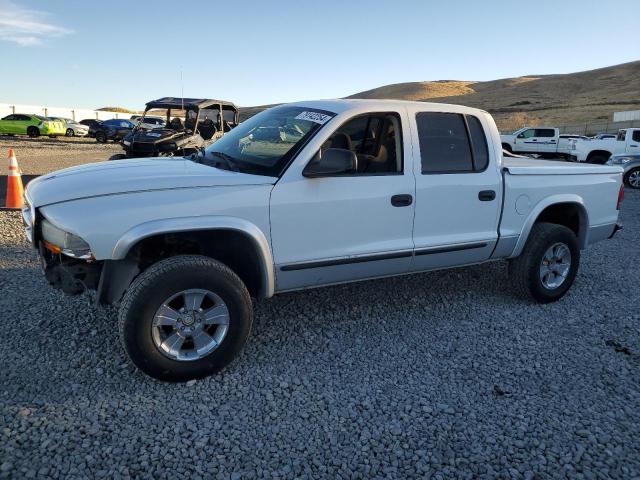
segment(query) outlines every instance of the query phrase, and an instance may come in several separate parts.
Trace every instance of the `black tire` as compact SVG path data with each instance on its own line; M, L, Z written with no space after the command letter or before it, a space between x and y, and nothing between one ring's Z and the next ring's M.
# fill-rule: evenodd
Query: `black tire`
M105 133L103 132L96 132L95 137L97 142L100 143L105 143L107 142L107 138Z
M637 179L640 174L640 167L629 170L624 176L624 184L629 187L635 189L640 189L640 183L637 183ZM633 176L633 182L632 179L632 174Z
M245 286L238 276L224 264L208 257L196 255L179 255L160 261L150 267L137 277L127 291L120 306L119 317L119 328L121 340L128 355L133 364L145 373L159 380L177 382L206 377L222 369L234 359L245 344L251 329L253 317L251 298ZM226 304L229 314L229 323L227 332L220 344L207 355L197 360L187 361L174 360L163 354L153 341L152 328L153 317L158 309L168 298L186 289L205 289L216 293Z
M587 160L587 163L604 165L608 160L610 158L606 156L601 154L593 154L595 155L591 155Z
M65 134L67 137L71 137L75 136L75 132L70 128L68 128L65 133Z
M110 162L112 160L119 160L126 159L128 158L126 154L114 154L109 158Z
M36 138L40 136L40 132L38 128L33 126L27 128L27 135L32 138Z
M539 303L550 303L558 300L565 295L573 283L579 266L580 256L580 251L577 238L573 231L562 225L541 222L534 224L524 249L520 256L509 261L509 277L516 291L521 297L532 298ZM546 251L556 243L561 243L568 247L571 255L570 267L566 279L556 288L550 289L544 286L540 276L540 266Z

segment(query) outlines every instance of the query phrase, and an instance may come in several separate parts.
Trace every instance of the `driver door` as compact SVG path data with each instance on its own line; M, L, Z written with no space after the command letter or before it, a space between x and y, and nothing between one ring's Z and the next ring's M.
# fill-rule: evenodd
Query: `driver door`
M409 271L413 248L412 230L414 213L415 181L411 166L405 167L403 152L411 152L410 135L402 129L404 112L381 112L351 118L330 133L320 150L331 148L348 149L356 154L358 161L357 169L346 173L315 178L305 177L303 169L317 153L306 148L273 189L270 204L271 235L276 273L276 291L282 291L402 273Z
M536 136L536 129L532 128L529 128L518 134L515 140L516 149L518 152L535 153L539 151L538 144L538 140L539 140Z

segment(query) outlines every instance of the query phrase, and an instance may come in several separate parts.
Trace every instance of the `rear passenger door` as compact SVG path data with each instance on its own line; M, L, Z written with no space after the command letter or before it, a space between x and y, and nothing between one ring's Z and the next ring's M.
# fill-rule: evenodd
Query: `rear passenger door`
M485 133L490 127L484 118L456 113L418 112L413 116L414 152L414 172L416 179L416 199L414 229L415 254L412 267L414 271L473 263L486 260L491 256L497 240L497 232L502 196L500 174L494 161L490 161L490 150Z
M557 151L557 140L556 133L555 129L549 128L537 128L535 131L535 137L537 140L537 151L540 153L552 153Z

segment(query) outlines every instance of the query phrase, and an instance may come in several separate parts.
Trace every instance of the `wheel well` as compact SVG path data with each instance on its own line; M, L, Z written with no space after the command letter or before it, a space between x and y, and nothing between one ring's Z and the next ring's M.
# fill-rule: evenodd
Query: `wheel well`
M502 148L508 151L511 151L512 149L511 145L507 143L502 143Z
M611 156L611 152L604 150L595 150L591 152L590 152L587 158L587 162L588 161L595 156L603 156L607 159Z
M262 283L262 261L254 242L247 234L233 230L203 230L197 231L164 233L142 239L129 250L127 258L135 260L142 272L152 264L162 259L181 254L196 254L208 256L223 263L234 271L245 284L251 296L256 297L261 295L265 286Z
M587 220L586 215L582 206L576 203L559 203L548 206L544 209L537 218L535 223L546 222L562 225L572 230L578 239L581 249L584 245L584 241L586 236L586 228Z

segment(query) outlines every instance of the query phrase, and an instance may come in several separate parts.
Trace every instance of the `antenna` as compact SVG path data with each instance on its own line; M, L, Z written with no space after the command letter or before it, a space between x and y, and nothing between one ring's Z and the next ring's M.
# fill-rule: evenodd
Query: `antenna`
M182 66L180 69L180 73L181 91L181 107L184 113L184 92L183 75Z

